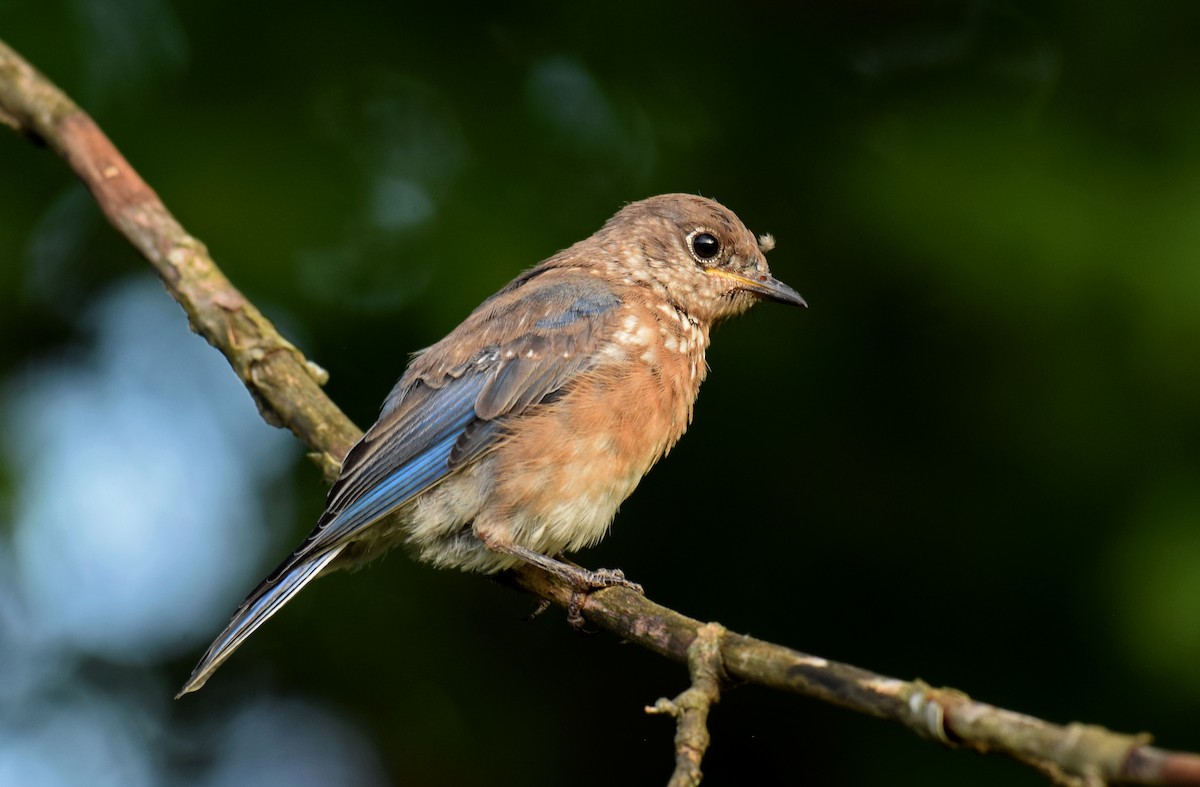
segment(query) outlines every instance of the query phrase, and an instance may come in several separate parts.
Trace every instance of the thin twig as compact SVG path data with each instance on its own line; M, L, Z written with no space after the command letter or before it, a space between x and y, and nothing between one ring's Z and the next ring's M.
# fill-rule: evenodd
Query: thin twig
M186 311L191 327L224 354L269 423L289 429L310 448L328 478L336 475L341 458L362 434L320 389L325 373L303 357L223 275L200 242L187 233L92 120L60 90L0 40L0 121L37 143L44 143L62 157L90 190L110 222L153 265L171 294ZM920 735L947 745L1006 755L1027 764L1061 784L1090 785L1117 783L1200 786L1200 755L1167 751L1148 746L1149 735L1124 735L1084 724L1058 725L976 701L954 689L934 689L920 681L902 681L727 631L719 640L719 660L731 678L802 695L903 724ZM581 606L586 620L661 655L685 663L703 624L624 588L614 587L589 595ZM510 575L510 582L566 609L572 602L573 588L534 567L523 567Z
M697 787L702 781L701 763L710 743L707 721L710 709L720 698L720 688L724 671L721 659L720 642L726 631L719 623L709 623L700 627L694 640L688 649L688 666L692 685L673 700L661 698L653 705L645 708L646 713L671 715L676 718L677 728L675 739L675 768L667 787Z

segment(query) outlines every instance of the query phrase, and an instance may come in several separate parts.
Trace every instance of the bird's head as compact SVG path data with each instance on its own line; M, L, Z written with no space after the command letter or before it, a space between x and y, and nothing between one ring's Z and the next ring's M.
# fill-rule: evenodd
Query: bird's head
M760 299L803 306L807 305L799 293L772 276L764 256L775 244L769 234L756 238L733 212L713 200L689 194L666 194L635 202L620 210L599 233L621 275L634 282L662 286L674 304L695 318L711 323L742 313Z

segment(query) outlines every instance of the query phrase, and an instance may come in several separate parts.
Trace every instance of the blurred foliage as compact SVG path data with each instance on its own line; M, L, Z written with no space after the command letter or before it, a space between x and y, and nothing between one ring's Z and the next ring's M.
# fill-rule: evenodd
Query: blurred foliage
M956 686L982 699L1053 719L1156 732L1163 746L1200 747L1200 266L1199 5L1000 2L426 5L355 2L320 7L222 0L10 0L0 4L2 36L85 106L238 285L333 376L327 390L364 427L413 351L434 342L516 272L595 230L621 203L669 190L713 195L780 242L771 267L810 301L805 314L767 305L717 332L693 430L625 505L609 540L579 560L623 569L657 599L701 619L876 670ZM356 574L323 580L257 635L202 693L155 715L164 732L147 743L163 773L202 773L229 737L216 734L163 744L220 720L236 697L269 692L319 703L364 735L395 784L662 784L670 768L671 725L640 708L684 686L684 670L606 637L576 637L554 613L522 625L531 603L478 578L430 570L397 555ZM118 281L147 274L56 159L8 133L0 136L0 366L6 379L89 346L92 324L77 317ZM713 714L714 746L705 769L712 785L780 780L843 784L1042 784L1012 763L939 751L899 730L828 708L746 687L731 692ZM319 514L324 494L314 469L295 462L290 479L267 486L290 524L171 656L137 666L92 654L85 675L142 674L155 704L171 693L239 598ZM12 528L25 461L10 456L0 471L0 534Z

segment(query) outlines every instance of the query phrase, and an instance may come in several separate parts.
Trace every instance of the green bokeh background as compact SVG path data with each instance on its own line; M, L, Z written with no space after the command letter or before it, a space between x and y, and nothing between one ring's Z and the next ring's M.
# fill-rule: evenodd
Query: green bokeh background
M240 288L332 375L327 391L365 427L413 350L434 342L518 271L591 232L623 203L668 190L704 193L732 207L753 230L777 235L772 270L809 299L806 313L768 305L717 331L693 429L623 507L608 541L577 558L588 566L620 566L657 600L698 618L882 673L961 688L980 699L1061 722L1083 720L1125 731L1153 730L1164 747L1200 748L1200 47L1200 5L997 2L478 5L122 0L0 1L0 35L84 105ZM531 602L478 577L435 571L396 555L362 572L321 581L257 634L202 692L165 712L172 731L217 720L238 694L263 690L320 703L365 735L394 784L662 784L670 772L672 724L641 707L685 687L684 670L606 635L578 637L553 613L522 624ZM0 376L10 376L89 341L76 316L113 282L147 274L145 264L109 229L59 160L9 133L0 135ZM707 784L1042 784L1040 777L1004 760L944 751L892 726L814 703L740 686L714 711ZM289 479L262 493L287 496L288 522L252 574L266 572L319 515L324 493L317 472L297 455ZM137 676L168 696L255 577L249 576L170 661L136 666L89 662L91 674ZM182 784L203 771L214 752L156 738L155 755ZM20 492L20 468L0 467L0 518Z

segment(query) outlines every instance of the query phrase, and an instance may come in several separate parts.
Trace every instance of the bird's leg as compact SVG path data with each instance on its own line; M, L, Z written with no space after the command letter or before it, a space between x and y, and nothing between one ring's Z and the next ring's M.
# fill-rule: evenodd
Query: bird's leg
M493 551L513 556L543 569L573 586L577 592L585 594L595 590L619 585L630 589L640 594L644 594L643 588L638 584L626 579L620 570L599 569L594 571L550 557L514 543L490 530L482 529L476 526L476 534L487 548Z

